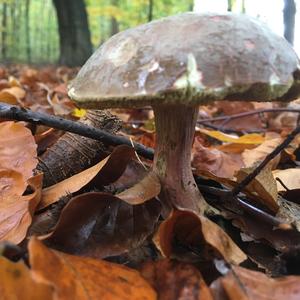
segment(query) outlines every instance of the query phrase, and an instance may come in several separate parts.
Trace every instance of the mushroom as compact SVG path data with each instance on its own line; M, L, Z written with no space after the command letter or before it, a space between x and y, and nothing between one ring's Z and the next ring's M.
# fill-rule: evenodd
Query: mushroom
M191 150L198 113L198 106L217 100L271 101L276 100L290 100L296 98L300 92L299 77L299 61L293 49L283 38L276 35L261 22L248 16L229 13L225 14L199 14L189 12L157 20L119 33L109 39L88 60L69 87L69 95L81 107L89 108L138 107L151 105L154 111L156 130L156 143L153 170L158 176L162 185L162 199L175 207L204 213L208 206L198 189L191 170Z

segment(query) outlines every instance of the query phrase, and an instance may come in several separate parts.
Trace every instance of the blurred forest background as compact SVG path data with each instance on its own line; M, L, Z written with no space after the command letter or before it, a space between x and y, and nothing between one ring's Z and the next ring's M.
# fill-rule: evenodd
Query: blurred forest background
M125 29L165 16L193 10L195 4L200 5L202 1L188 0L82 0L0 0L0 63L32 63L39 64L58 63L70 66L81 65L91 54L93 50L114 34ZM294 0L282 0L284 8L285 37L293 44L296 8ZM245 13L245 0L227 0L227 10Z

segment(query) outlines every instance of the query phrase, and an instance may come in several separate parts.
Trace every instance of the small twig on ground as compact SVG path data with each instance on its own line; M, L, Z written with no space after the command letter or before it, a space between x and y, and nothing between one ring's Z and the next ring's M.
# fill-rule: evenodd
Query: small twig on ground
M239 214L234 207L237 207L243 211L254 216L263 220L267 223L275 227L277 227L283 224L281 220L262 210L250 204L238 197L233 197L232 192L228 189L224 189L198 184L198 186L201 192L205 192L210 194L216 197L213 201L213 205L215 201L216 206L220 205L229 211L235 214ZM287 228L290 225L285 224Z
M252 133L263 133L267 130L258 130L260 129L252 130L238 130L227 128L223 128L223 124L219 125L215 125L207 123L202 123L204 124L200 124L204 127L206 127L214 130L221 131L228 134L233 134L242 135Z
M0 119L5 119L29 122L35 124L40 124L44 125L65 131L71 132L77 134L100 141L107 145L117 146L123 144L130 146L134 146L136 152L145 158L149 159L153 159L154 150L143 145L138 143L132 142L128 139L124 137L111 134L105 131L92 127L76 122L59 117L54 116L42 113L34 112L28 109L22 108L4 103L0 103Z
M300 113L300 109L286 108L273 108L271 109L266 109L254 110L252 111L239 113L231 115L221 116L213 118L201 119L197 121L197 124L203 124L209 122L225 121L227 123L231 120L232 120L245 117L252 115L265 113L278 112L285 112ZM221 125L223 126L226 124L224 123Z
M233 196L237 196L255 177L259 174L268 163L280 153L283 149L289 145L291 141L295 138L296 135L300 133L300 126L297 126L286 138L282 143L275 148L272 152L268 154L264 160L249 174L235 187L233 188L232 193Z

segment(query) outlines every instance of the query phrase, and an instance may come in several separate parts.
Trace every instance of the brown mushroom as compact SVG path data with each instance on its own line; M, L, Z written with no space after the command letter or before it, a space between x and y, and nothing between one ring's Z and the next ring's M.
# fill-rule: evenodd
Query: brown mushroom
M69 88L69 94L79 106L89 108L136 107L151 105L154 109L157 138L153 168L162 182L162 197L175 207L204 212L207 206L195 183L190 166L190 156L199 105L222 99L263 101L282 100L291 100L298 96L300 90L299 79L299 61L291 46L282 38L276 35L262 23L255 19L244 15L228 14L207 14L186 13L169 17L130 29L113 36L96 51L82 68Z

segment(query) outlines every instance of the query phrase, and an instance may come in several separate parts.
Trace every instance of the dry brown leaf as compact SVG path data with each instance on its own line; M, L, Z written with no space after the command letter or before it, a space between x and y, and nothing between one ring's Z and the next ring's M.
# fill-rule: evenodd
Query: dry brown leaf
M0 92L0 101L3 102L10 104L18 104L19 101L24 98L26 93L25 90L17 86L14 86L10 88L2 89Z
M107 185L107 184L112 182L119 178L124 171L128 163L134 156L134 149L125 145L123 145L115 148L111 155L107 157L94 166L83 171L77 174L54 185L44 189L42 195L42 200L40 204L39 209L41 209L59 200L59 198L69 193L73 193L79 191L83 187L90 183L94 180L101 181L103 185Z
M245 233L253 239L258 240L267 241L268 244L272 245L273 248L281 252L288 253L286 252L298 251L299 246L300 242L300 235L298 231L291 226L286 226L287 224L283 221L283 226L278 226L274 227L274 224L267 219L263 216L252 211L251 213L246 211L245 210L243 214L226 211L225 217L232 220L235 226L241 229L241 231Z
M16 171L7 169L0 169L0 202L2 202L6 200L3 198L8 198L13 196L16 195L20 195L24 192L27 185L22 174Z
M164 259L156 262L149 262L142 266L141 275L154 287L158 295L158 298L162 300L176 300L180 299L197 300L213 300L211 293L197 268L190 264Z
M247 258L246 256L223 230L219 226L203 216L199 216L189 211L184 211L174 210L172 214L160 226L158 232L155 238L155 242L158 247L166 257L176 256L176 255L193 261L194 259L199 260L199 258L206 260L211 260L214 258L218 257L223 259L230 263L239 264ZM186 250L184 254L182 249Z
M48 100L48 102L51 106L55 115L63 116L64 115L70 115L72 111L73 111L75 107L74 105L69 99L65 98L61 100L58 97L56 93L51 97L49 95Z
M215 300L221 300L225 299L232 300L242 299L249 300L280 300L285 299L292 300L296 300L300 299L300 276L288 276L280 278L270 278L265 274L236 266L232 266L231 271L226 274L225 276L218 279L211 284L211 288Z
M161 186L160 181L157 175L153 172L149 172L143 179L132 187L116 195L117 197L126 202L133 205L141 204L148 200L149 200L159 195L161 188Z
M262 204L269 208L272 212L276 213L279 207L278 200L278 194L276 182L271 171L272 164L268 164L246 187L246 192L250 194L256 193L259 196L255 199ZM256 168L254 167L250 168L244 168L238 171L236 175L237 181L240 182L250 173Z
M28 180L28 184L31 188L32 192L27 195L22 195L23 191L19 194L11 194L7 196L2 198L0 204L0 241L6 240L17 244L21 242L25 237L28 229L32 221L32 217L37 206L41 198L42 178L41 174L34 176Z
M294 189L300 189L300 169L298 168L289 168L291 169L279 170L275 170L272 172L274 177L275 178L279 178L284 184L287 188L291 190ZM277 180L277 187L278 191L284 191L286 190Z
M11 169L21 173L26 181L29 178L33 175L33 171L37 164L37 156L36 149L37 147L34 138L31 133L22 123L6 122L2 122L0 125L0 169Z
M255 148L250 150L245 150L242 155L243 161L244 161L245 167L251 167L259 161L261 161L270 153L282 142L282 138L278 137L280 138L276 138L264 141L262 144ZM272 170L276 167L279 162L280 158L280 156L278 156L272 160Z
M10 87L18 87L22 88L22 87L18 79L13 76L9 76L8 80Z
M15 263L10 261L3 257L0 257L0 287L1 299L7 299L38 300L52 300L54 295L54 290L53 286L48 283L44 282L39 282L28 268L23 262L19 262Z
M74 256L60 252L51 250L47 248L40 242L36 239L32 239L29 243L30 263L34 275L38 280L43 281L50 282L55 288L56 295L58 299L65 299L88 300L95 299L108 300L118 299L142 300L140 299L149 300L156 299L156 293L151 287L141 276L137 271L128 268L124 266L118 265L104 261Z
M130 249L139 247L153 231L160 215L161 207L159 201L153 199L139 205L131 205L112 195L106 193L94 192L79 195L71 200L63 209L57 224L53 232L46 237L46 241L52 247L65 252L100 258L118 255L125 252Z
M252 111L256 109L266 108L264 107L270 108L270 104L266 103L260 104L262 103L239 101L218 101L213 104L216 109L217 107L220 113L225 116L229 116L235 114ZM260 115L256 114L240 118L232 119L225 123L224 121L214 122L214 124L226 129L231 129L240 131L259 130L264 129L264 124L262 119Z
M234 173L244 166L240 155L236 154L227 154L216 149L210 149L202 146L196 138L195 140L193 148L192 167L195 168L195 172L197 175L201 175L201 172L206 171L206 170L214 174L219 177L228 178L233 177Z

